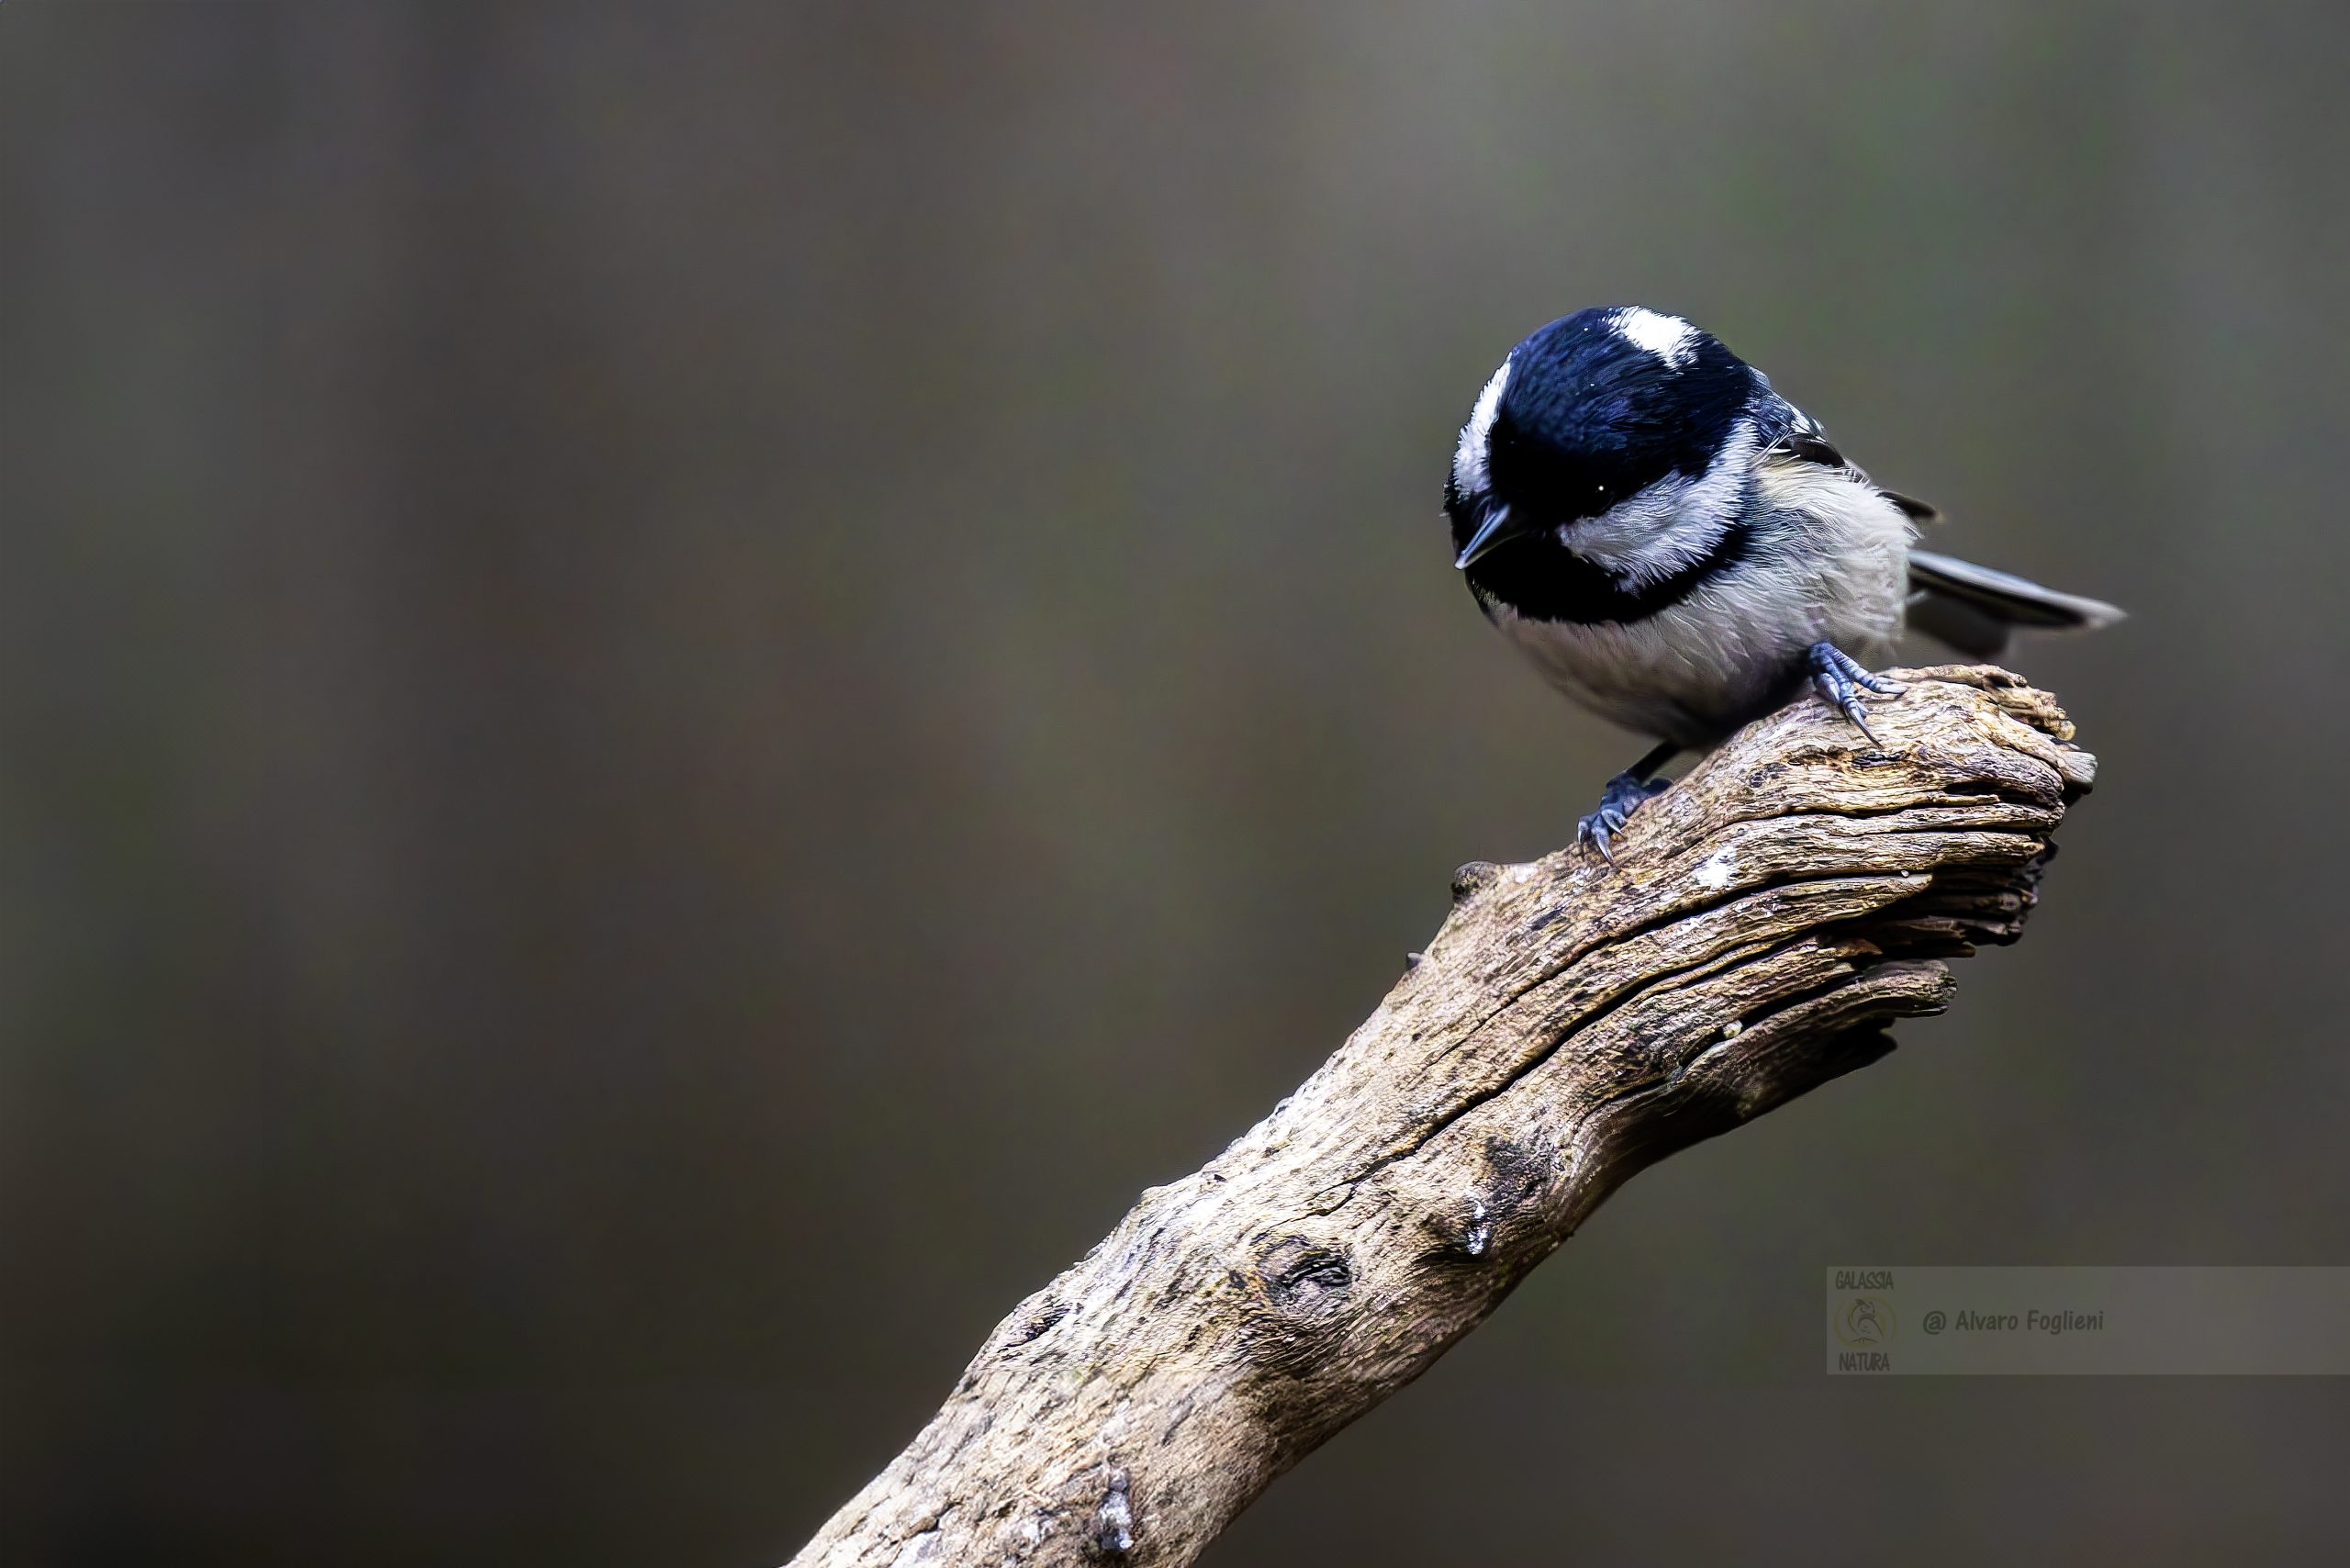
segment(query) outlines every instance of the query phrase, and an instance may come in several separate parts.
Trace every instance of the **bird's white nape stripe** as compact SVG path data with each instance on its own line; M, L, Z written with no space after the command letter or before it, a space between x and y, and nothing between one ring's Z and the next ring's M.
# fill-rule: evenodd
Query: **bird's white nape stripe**
M1631 307L1616 311L1609 319L1611 327L1627 341L1663 360L1668 365L1678 366L1693 357L1697 329L1684 319L1640 307Z
M1487 459L1491 433L1510 370L1510 363L1506 358L1484 386L1460 434L1454 464L1456 487L1464 498L1484 492L1489 481Z

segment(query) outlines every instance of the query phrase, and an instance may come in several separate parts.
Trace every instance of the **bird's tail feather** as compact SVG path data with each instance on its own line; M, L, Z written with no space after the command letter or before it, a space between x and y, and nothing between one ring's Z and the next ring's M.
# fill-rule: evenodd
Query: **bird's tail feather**
M2121 620L2125 612L2109 603L2054 590L2014 576L1940 554L1912 549L1908 559L1912 597L1908 617L1909 624L1971 655L1991 659L2002 653L2013 627L2057 630L2090 630Z

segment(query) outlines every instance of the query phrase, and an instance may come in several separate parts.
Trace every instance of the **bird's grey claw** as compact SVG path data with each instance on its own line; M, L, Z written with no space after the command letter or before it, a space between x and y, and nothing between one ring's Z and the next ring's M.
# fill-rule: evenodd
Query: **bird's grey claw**
M1874 748L1882 750L1882 744L1867 724L1858 694L1862 689L1879 695L1899 695L1908 688L1869 672L1830 643L1822 642L1813 644L1807 654L1813 685L1821 697L1851 722Z
M1612 866L1611 834L1626 825L1619 812L1611 824L1606 812L1596 812L1585 815L1578 821L1577 844L1590 843L1596 847L1603 859Z
M1667 780L1644 780L1629 771L1612 777L1605 788L1599 808L1578 820L1577 844L1592 843L1608 864L1613 865L1612 836L1627 828L1632 812L1670 786Z

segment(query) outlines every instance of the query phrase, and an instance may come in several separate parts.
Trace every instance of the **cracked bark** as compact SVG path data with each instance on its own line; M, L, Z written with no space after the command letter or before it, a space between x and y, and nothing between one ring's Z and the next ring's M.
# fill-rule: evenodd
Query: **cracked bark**
M1428 1367L1637 1170L1882 1057L1891 1020L1940 1011L1955 984L1941 959L2017 938L2065 807L2091 785L2095 764L2052 699L1996 668L1904 671L1908 694L1871 704L1882 752L1811 699L1750 725L1634 818L1612 871L1589 852L1561 851L1524 866L1464 866L1443 928L1367 1022L1295 1092L1199 1172L1147 1192L1107 1238L998 1326L930 1425L800 1552L797 1564L1186 1562L1289 1465Z

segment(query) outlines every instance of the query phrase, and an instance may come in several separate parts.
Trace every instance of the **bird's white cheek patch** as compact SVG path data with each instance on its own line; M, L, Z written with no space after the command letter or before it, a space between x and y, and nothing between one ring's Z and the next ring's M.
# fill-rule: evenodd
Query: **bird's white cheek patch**
M1742 420L1705 475L1695 480L1671 476L1598 516L1562 526L1561 541L1581 556L1613 569L1636 585L1656 581L1704 559L1718 545L1735 518L1758 441L1751 421Z

